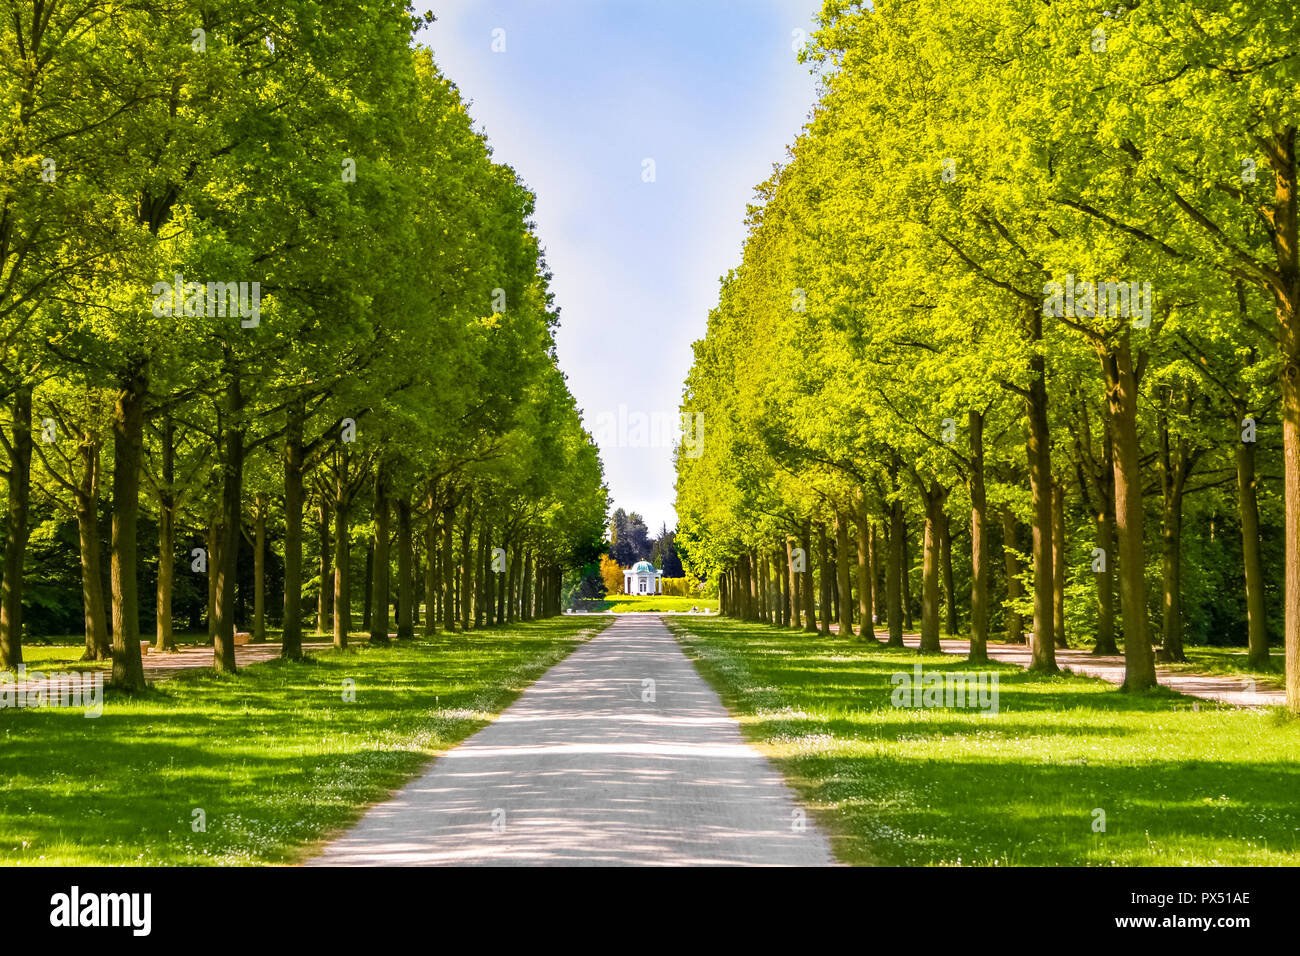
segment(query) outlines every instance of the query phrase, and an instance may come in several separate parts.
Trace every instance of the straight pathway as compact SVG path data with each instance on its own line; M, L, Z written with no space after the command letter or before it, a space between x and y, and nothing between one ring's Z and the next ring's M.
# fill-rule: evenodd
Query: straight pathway
M423 776L369 811L357 826L331 843L308 865L726 865L827 865L833 863L827 839L798 806L781 776L762 755L743 741L738 723L699 675L658 617L621 618L549 671L491 724L438 759Z

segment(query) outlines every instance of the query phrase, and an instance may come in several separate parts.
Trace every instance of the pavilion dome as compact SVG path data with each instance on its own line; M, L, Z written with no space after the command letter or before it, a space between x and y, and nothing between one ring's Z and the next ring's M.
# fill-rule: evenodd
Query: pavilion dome
M647 561L639 561L634 566L632 570L636 573L654 573L655 569L651 563Z

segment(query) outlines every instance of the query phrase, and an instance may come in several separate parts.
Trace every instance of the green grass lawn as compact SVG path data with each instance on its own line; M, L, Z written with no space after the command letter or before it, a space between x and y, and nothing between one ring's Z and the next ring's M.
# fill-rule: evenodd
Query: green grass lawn
M433 755L471 735L512 700L530 682L613 619L563 618L387 647L324 652L304 663L274 661L250 666L233 678L207 670L190 672L164 682L138 698L108 693L101 718L88 720L80 709L0 710L0 864L54 865L75 864L248 864L293 862L307 854L315 840L357 819L364 808L415 774ZM206 814L206 832L193 831L195 808ZM355 703L343 701L346 680L355 681Z
M711 611L718 610L718 598L688 597L661 595L612 595L602 600L580 600L575 602L575 608L595 613L600 612L627 613L638 612L689 612L693 608Z
M986 665L999 676L999 712L989 717L972 710L892 707L890 675L922 667L963 672L973 669L961 659L823 638L721 619L669 618L667 623L740 720L747 737L773 758L832 837L836 853L845 862L917 865L1300 865L1300 721L1286 721L1278 710L1250 711L1198 702L1163 689L1131 696L1102 681L1078 677L1039 678L1011 665ZM1105 811L1106 832L1094 832L1095 809Z

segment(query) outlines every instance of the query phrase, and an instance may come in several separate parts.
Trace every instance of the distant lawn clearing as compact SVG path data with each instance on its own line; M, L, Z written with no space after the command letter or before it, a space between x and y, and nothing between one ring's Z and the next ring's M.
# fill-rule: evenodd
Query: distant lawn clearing
M613 619L558 618L539 622L343 652L327 651L305 664L274 661L250 666L233 679L205 670L181 674L137 699L108 693L102 718L87 719L81 710L0 710L0 863L11 865L190 865L283 863L301 859L318 838L357 819L364 808L407 780L436 753L468 737L508 704L534 679ZM194 832L195 809L204 811L207 832ZM345 680L355 681L355 703L344 702Z
M1285 721L1278 710L1250 711L1200 702L1162 690L1130 696L1103 682L1079 677L1037 678L1012 665L971 666L958 656L919 656L914 652L718 619L668 618L669 626L742 723L745 735L774 759L832 835L835 851L844 862L913 865L1300 865L1300 721ZM1000 710L990 717L973 710L893 707L891 676L920 662L926 670L997 672ZM1093 832L1098 810L1105 812L1105 832Z
M612 612L617 613L690 612L693 607L703 611L717 611L719 601L715 598L669 596L670 595L614 595L602 600L580 600L575 603L575 608L594 613Z

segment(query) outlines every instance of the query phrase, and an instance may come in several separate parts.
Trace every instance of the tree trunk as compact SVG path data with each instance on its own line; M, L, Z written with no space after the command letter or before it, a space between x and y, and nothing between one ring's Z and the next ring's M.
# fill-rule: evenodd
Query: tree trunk
M78 526L85 625L85 650L81 660L108 660L112 656L103 586L98 519L100 444L86 435L79 451L81 458L81 471L76 502L76 514Z
M904 573L904 519L902 503L896 500L890 503L890 524L887 542L888 552L886 575L886 596L889 631L888 646L904 647L904 614L902 604L902 588Z
M883 554L884 527L873 522L869 525L870 547L872 566L872 589L874 605L874 618L876 623L885 624L887 620L885 576L887 559Z
M1183 494L1190 471L1188 450L1184 441L1171 435L1167 417L1162 411L1159 422L1162 502L1162 550L1161 557L1163 594L1161 659L1179 663L1186 660L1183 645L1183 613L1181 571L1181 536L1183 521Z
M841 637L853 637L851 586L848 534L848 515L838 510L835 515L835 530L837 581L838 589L837 606Z
M349 462L346 451L341 453L336 480L336 491L334 505L334 598L333 643L336 648L343 649L347 647L351 624L349 505L347 476Z
M857 578L858 592L859 635L865 638L873 637L871 580L870 569L868 525L865 507L861 507L856 517Z
M426 565L425 570L425 598L424 635L430 637L435 636L439 619L438 612L438 596L440 591L439 568L439 555L438 514L435 491L431 490L428 495L425 534Z
M1260 555L1259 522L1255 467L1255 443L1238 441L1236 449L1237 487L1237 503L1242 535L1242 548L1248 628L1248 665L1254 669L1268 668L1270 661L1264 598L1262 567Z
M28 513L30 493L30 468L32 453L31 421L32 413L32 386L21 383L12 395L13 437L10 447L10 462L8 476L8 507L4 553L3 574L0 578L0 666L11 669L23 662L22 647L22 602L25 557L29 538Z
M475 576L475 555L472 550L473 538L473 518L472 497L467 493L461 531L460 625L462 631L469 631Z
M801 530L800 546L803 553L803 569L800 573L800 587L803 612L804 630L810 633L816 633L817 627L815 612L815 600L813 592L812 565L811 521L804 521Z
M441 570L443 626L444 633L450 634L454 631L456 616L455 585L456 576L453 564L455 505L449 492L448 503L443 507L442 518L442 551L440 565Z
M1052 539L1053 561L1053 597L1054 611L1053 618L1055 647L1068 648L1064 614L1064 599L1066 579L1065 536L1065 498L1064 485L1060 482L1054 482L1053 487Z
M533 603L533 549L529 548L524 551L524 570L523 591L520 595L520 608L519 613L520 619L526 622L534 618Z
M385 476L382 468L376 468L374 508L375 529L372 550L372 577L370 639L372 645L388 643L390 632L389 596L390 592L389 570L390 562L390 506Z
M945 616L944 631L950 638L958 635L958 623L955 596L952 557L951 517L945 512L940 513L940 570L942 587L944 598Z
M331 515L328 503L322 498L318 506L318 528L320 549L319 558L319 583L317 617L317 632L323 634L330 634L332 629L332 612L334 589L334 578L331 533Z
M160 427L161 485L158 495L158 569L156 593L156 608L155 647L157 652L171 652L175 650L172 619L175 560L174 523L175 514L174 493L174 426L170 415L165 415ZM92 497L91 508L96 506Z
M1282 363L1280 374L1283 425L1285 542L1284 561L1284 628L1287 710L1294 715L1300 715L1300 219L1297 194L1296 127L1292 125L1265 140L1274 171L1275 182L1270 233L1276 256L1280 281L1273 290Z
M217 604L216 597L217 581L216 566L220 558L221 521L218 507L210 518L207 536L207 557L205 574L207 598L207 622L208 644L215 644L217 624L216 609Z
M927 492L923 489L926 509L923 543L923 556L922 629L919 649L921 653L942 653L939 632L939 529L946 492L937 482L932 482Z
M219 672L233 673L237 670L234 637L236 629L236 582L242 518L242 483L244 456L243 398L237 374L231 374L226 396L226 410L229 420L226 425L225 444L225 459L223 464L222 517L225 537L217 570L216 605L216 632L214 644L214 666Z
M415 633L414 622L415 596L414 563L412 524L412 510L409 496L403 495L397 501L398 525L398 596L399 608L397 618L397 639L412 639Z
M820 521L817 526L819 557L820 635L829 636L831 632L832 610L832 592L835 586L832 579L829 539L825 523Z
M255 500L254 531L254 618L251 637L251 643L264 643L266 639L265 618L265 567L267 510L270 502L260 493Z
M510 563L509 576L509 593L507 605L507 622L512 624L522 619L521 595L523 562L523 548L522 543L516 542Z
M972 410L968 415L971 464L968 488L971 501L971 547L972 565L971 588L971 632L968 657L971 662L982 663L988 661L987 648L989 616L989 577L988 516L985 480L985 465L983 436L984 418L982 413Z
M794 537L786 535L784 540L786 567L788 575L789 615L789 625L797 630L802 627L799 582L800 576L795 569L794 556Z
M904 512L901 539L902 557L900 567L901 578L900 585L904 625L907 632L912 632L914 628L912 610L910 573L911 569L910 550L906 517Z
M1030 358L1031 377L1026 402L1028 433L1026 445L1031 496L1032 518L1033 603L1034 613L1031 647L1031 670L1050 673L1057 671L1054 642L1052 538L1052 495L1051 440L1049 429L1044 356L1036 350ZM1027 319L1034 342L1042 340L1042 312L1037 309L1027 309Z
M749 556L745 553L741 553L737 567L738 577L738 607L740 619L746 621L751 620L749 572Z
M284 595L282 623L281 656L294 661L302 656L303 517L304 493L303 407L301 402L292 402L287 410L284 456L285 531L284 546ZM324 586L324 578L322 574L322 591Z
M143 441L143 429L147 384L142 374L126 380L116 395L113 423L114 452L113 505L111 540L112 640L112 687L129 691L143 690L145 685L139 640L139 599L137 581L137 529L140 469Z
M1116 349L1103 354L1102 359L1108 382L1108 396L1113 434L1116 513L1119 542L1120 586L1124 626L1126 667L1124 690L1137 691L1156 686L1154 659L1148 633L1146 601L1140 449L1137 427L1138 385L1126 330Z
M1014 552L1018 547L1017 534L1019 524L1010 508L1005 506L1002 511L1003 551L1007 596L1007 605L1005 636L1007 643L1023 643L1025 639L1023 628L1023 617L1019 611L1013 608L1013 602L1018 602L1023 593L1018 556Z
M366 543L366 557L364 571L362 630L368 637L371 631L372 611L374 600L374 543L373 538Z

